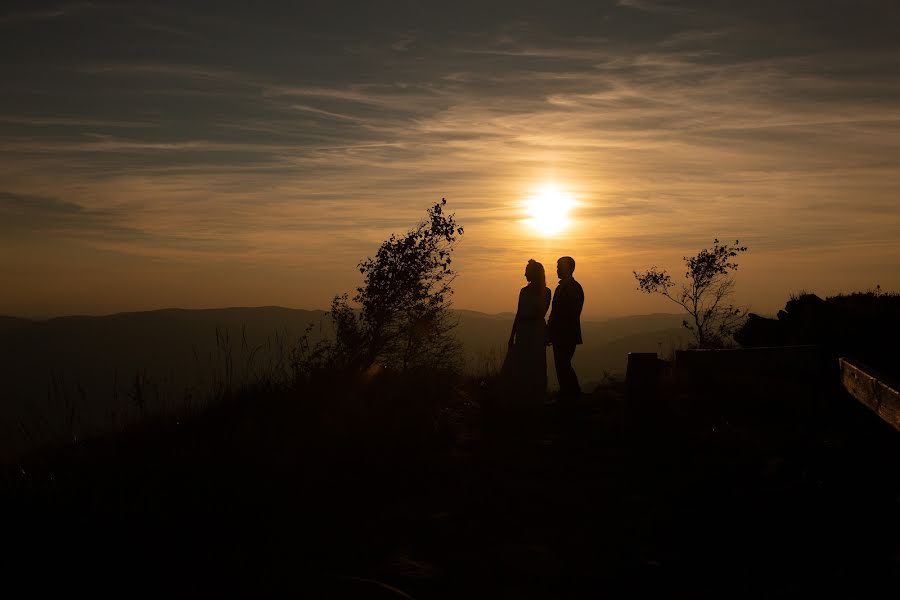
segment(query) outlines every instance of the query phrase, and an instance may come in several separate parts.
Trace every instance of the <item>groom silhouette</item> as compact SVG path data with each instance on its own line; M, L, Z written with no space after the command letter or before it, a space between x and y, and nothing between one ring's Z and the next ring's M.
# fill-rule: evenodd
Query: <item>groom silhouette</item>
M557 274L560 281L553 295L551 312L548 321L549 341L553 347L554 362L560 389L560 398L573 398L581 393L579 382L571 363L577 345L582 344L580 317L584 302L584 293L581 285L572 277L575 267L575 260L567 255L557 260Z

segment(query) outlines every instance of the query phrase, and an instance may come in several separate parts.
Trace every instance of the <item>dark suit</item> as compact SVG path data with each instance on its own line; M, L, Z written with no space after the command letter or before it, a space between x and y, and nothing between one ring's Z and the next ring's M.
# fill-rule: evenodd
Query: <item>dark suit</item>
M581 390L577 376L571 364L577 344L582 344L580 317L584 302L584 293L581 285L570 276L560 281L553 296L551 312L548 321L549 338L552 343L555 367L560 387L560 395L567 396L579 394Z

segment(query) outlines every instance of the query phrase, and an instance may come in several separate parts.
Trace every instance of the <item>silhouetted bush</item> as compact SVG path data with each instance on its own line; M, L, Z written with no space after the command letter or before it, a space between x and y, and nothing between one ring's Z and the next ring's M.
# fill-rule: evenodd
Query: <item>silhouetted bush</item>
M324 375L327 370L333 373L371 374L384 370L401 373L424 371L457 373L462 367L461 344L451 333L457 322L450 314L451 283L456 276L451 256L455 244L464 229L457 225L453 215L443 213L447 201L443 199L428 209L426 218L403 236L392 235L379 248L374 258L367 258L357 265L365 280L352 298L347 294L334 296L330 312L335 335L333 340L323 340L311 346L303 340L294 353L295 376L302 380Z
M882 292L880 288L871 291L842 294L824 299L813 294L805 293L793 296L778 313L776 319L768 319L752 314L744 326L735 333L735 339L744 347L809 344L822 345L837 354L850 355L882 369L898 373L897 363L900 358L900 294Z

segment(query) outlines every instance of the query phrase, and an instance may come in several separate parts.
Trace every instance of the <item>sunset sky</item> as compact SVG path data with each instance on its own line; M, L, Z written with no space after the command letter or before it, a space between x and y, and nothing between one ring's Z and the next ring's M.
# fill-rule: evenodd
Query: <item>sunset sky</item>
M392 233L408 229L442 196L466 230L456 253L455 307L491 312L512 311L527 259L540 260L552 274L557 256L573 255L587 298L585 313L595 317L667 311L675 307L638 293L631 271L657 265L681 274L680 259L719 238L748 245L737 275L737 299L759 313L775 312L793 292L808 290L823 295L873 288L900 291L900 9L897 0L844 2L603 0L579 2L405 2L146 2L6 3L0 14L0 314L36 317L164 308L276 305L326 309L332 296L359 285L358 263ZM529 224L528 199L546 187L571 200L570 223L549 234Z

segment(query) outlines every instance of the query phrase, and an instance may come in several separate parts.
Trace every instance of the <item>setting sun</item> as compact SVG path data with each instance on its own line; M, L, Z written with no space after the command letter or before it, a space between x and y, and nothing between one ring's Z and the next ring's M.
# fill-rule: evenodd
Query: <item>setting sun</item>
M573 208L575 201L570 195L551 184L546 184L538 189L529 197L525 201L525 208L528 215L527 224L541 235L548 236L559 233L570 225L569 211Z

